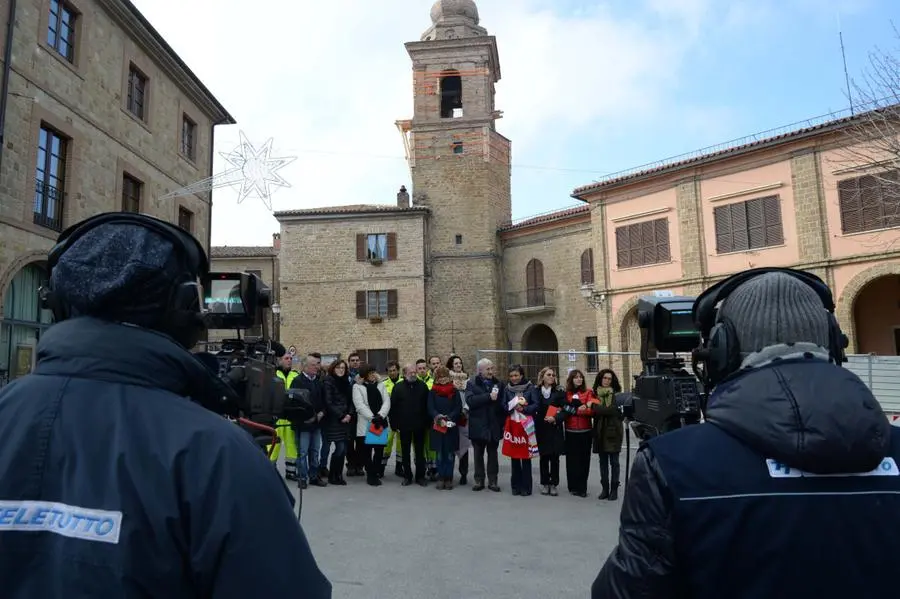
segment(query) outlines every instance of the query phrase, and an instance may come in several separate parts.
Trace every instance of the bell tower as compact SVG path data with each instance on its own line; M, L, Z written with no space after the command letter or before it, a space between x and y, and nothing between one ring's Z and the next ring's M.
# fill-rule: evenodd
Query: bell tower
M426 340L428 353L448 356L453 349L464 358L467 370L474 375L475 350L507 347L501 292L501 253L497 228L509 222L511 216L510 141L495 130L501 112L495 109L495 85L501 78L496 39L481 26L477 8L472 0L437 0L430 11L432 24L423 34L420 41L405 44L413 66L414 118L396 123L403 134L411 174L413 203L431 209L426 234Z

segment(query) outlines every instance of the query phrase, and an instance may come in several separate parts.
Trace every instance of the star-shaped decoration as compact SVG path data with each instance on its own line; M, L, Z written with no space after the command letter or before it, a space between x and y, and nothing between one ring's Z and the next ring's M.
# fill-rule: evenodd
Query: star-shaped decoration
M240 184L238 204L251 195L255 195L262 200L267 209L272 210L271 186L284 187L291 186L277 171L294 161L296 157L271 157L273 139L269 138L261 148L257 149L249 142L243 132L240 132L240 145L234 151L219 154L234 167L219 174L214 177L219 181L226 184L235 185Z

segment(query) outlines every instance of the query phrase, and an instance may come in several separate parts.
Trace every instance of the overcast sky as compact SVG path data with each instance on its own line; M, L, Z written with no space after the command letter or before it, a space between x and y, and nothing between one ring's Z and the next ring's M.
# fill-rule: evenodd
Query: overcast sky
M569 195L574 188L607 174L847 107L837 32L839 21L844 32L851 74L858 75L874 45L896 46L889 20L900 22L900 2L885 0L479 0L481 24L497 37L503 78L498 84L497 105L505 113L497 128L513 142L513 217L522 217L575 204ZM394 120L412 117L412 75L403 42L417 40L429 24L430 0L188 0L132 0L235 117L239 125L217 128L217 152L234 150L241 130L257 147L273 137L273 154L298 158L280 172L292 187L275 189L272 208L280 210L353 203L394 203L397 189L411 180ZM249 198L239 205L235 189L214 191L213 244L269 245L278 223L258 198ZM219 158L216 173L228 168Z

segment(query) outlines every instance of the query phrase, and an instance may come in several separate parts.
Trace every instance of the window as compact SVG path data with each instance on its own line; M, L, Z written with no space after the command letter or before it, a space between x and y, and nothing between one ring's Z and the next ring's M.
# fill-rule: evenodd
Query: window
M900 170L892 170L873 175L868 175L856 178L843 180L838 183L839 204L843 234L856 233L900 226Z
M588 248L581 254L581 281L582 285L592 285L595 281L594 274L593 253L592 248Z
M462 81L459 72L454 70L450 70L443 73L440 83L440 92L441 96L440 113L441 118L459 118L463 116L462 93Z
M357 234L357 261L368 261L372 262L393 260L397 260L397 238L396 233L380 233L376 234Z
M598 349L598 337L594 336L589 337L585 337L585 351L588 352L587 359L586 370L589 372L599 372L599 355L597 355Z
M663 218L615 228L617 259L617 268L629 268L668 262L670 258L668 219Z
M57 231L62 231L62 217L65 199L65 172L69 147L69 140L56 131L42 124L39 134L35 180L36 186L33 210L35 224Z
M139 213L141 209L141 204L143 183L128 174L124 174L122 188L122 211L126 212Z
M398 350L394 348L388 349L362 349L356 350L360 357L361 362L373 366L377 372L383 373L387 373L387 363L391 361L399 361L399 354Z
M181 145L181 154L188 159L192 161L196 160L196 124L187 115L183 115L182 120Z
M461 245L463 240L463 236L461 234L457 234L456 236L455 234L455 244L457 245Z
M397 290L380 290L376 291L356 291L356 310L358 319L395 318L398 316L398 297Z
M142 120L146 120L146 99L147 77L132 64L129 69L127 92L127 108L133 115Z
M778 196L769 196L718 207L713 210L715 227L717 253L721 254L731 252L744 251L781 245L784 241L781 213L780 200Z
M464 149L463 142L461 141L455 141L453 142L452 143L452 150L454 154L462 154L464 153Z
M526 299L528 307L545 306L546 304L543 270L543 266L541 261L537 259L531 259L526 266Z
M193 233L193 212L183 207L179 207L178 216L178 226L188 232Z
M75 23L78 15L74 8L66 2L57 0L50 0L50 10L47 34L47 43L61 56L69 62L74 64L75 52Z

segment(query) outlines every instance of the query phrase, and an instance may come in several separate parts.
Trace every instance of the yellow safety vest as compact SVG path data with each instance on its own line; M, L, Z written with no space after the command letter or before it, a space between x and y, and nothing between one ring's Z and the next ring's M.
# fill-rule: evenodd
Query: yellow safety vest
M276 376L284 381L285 389L290 389L292 381L300 374L299 372L292 370L286 375L284 373L281 369L277 369Z
M397 381L393 381L388 376L384 381L385 387L388 394L390 396L394 387L396 383L403 379L398 377Z

